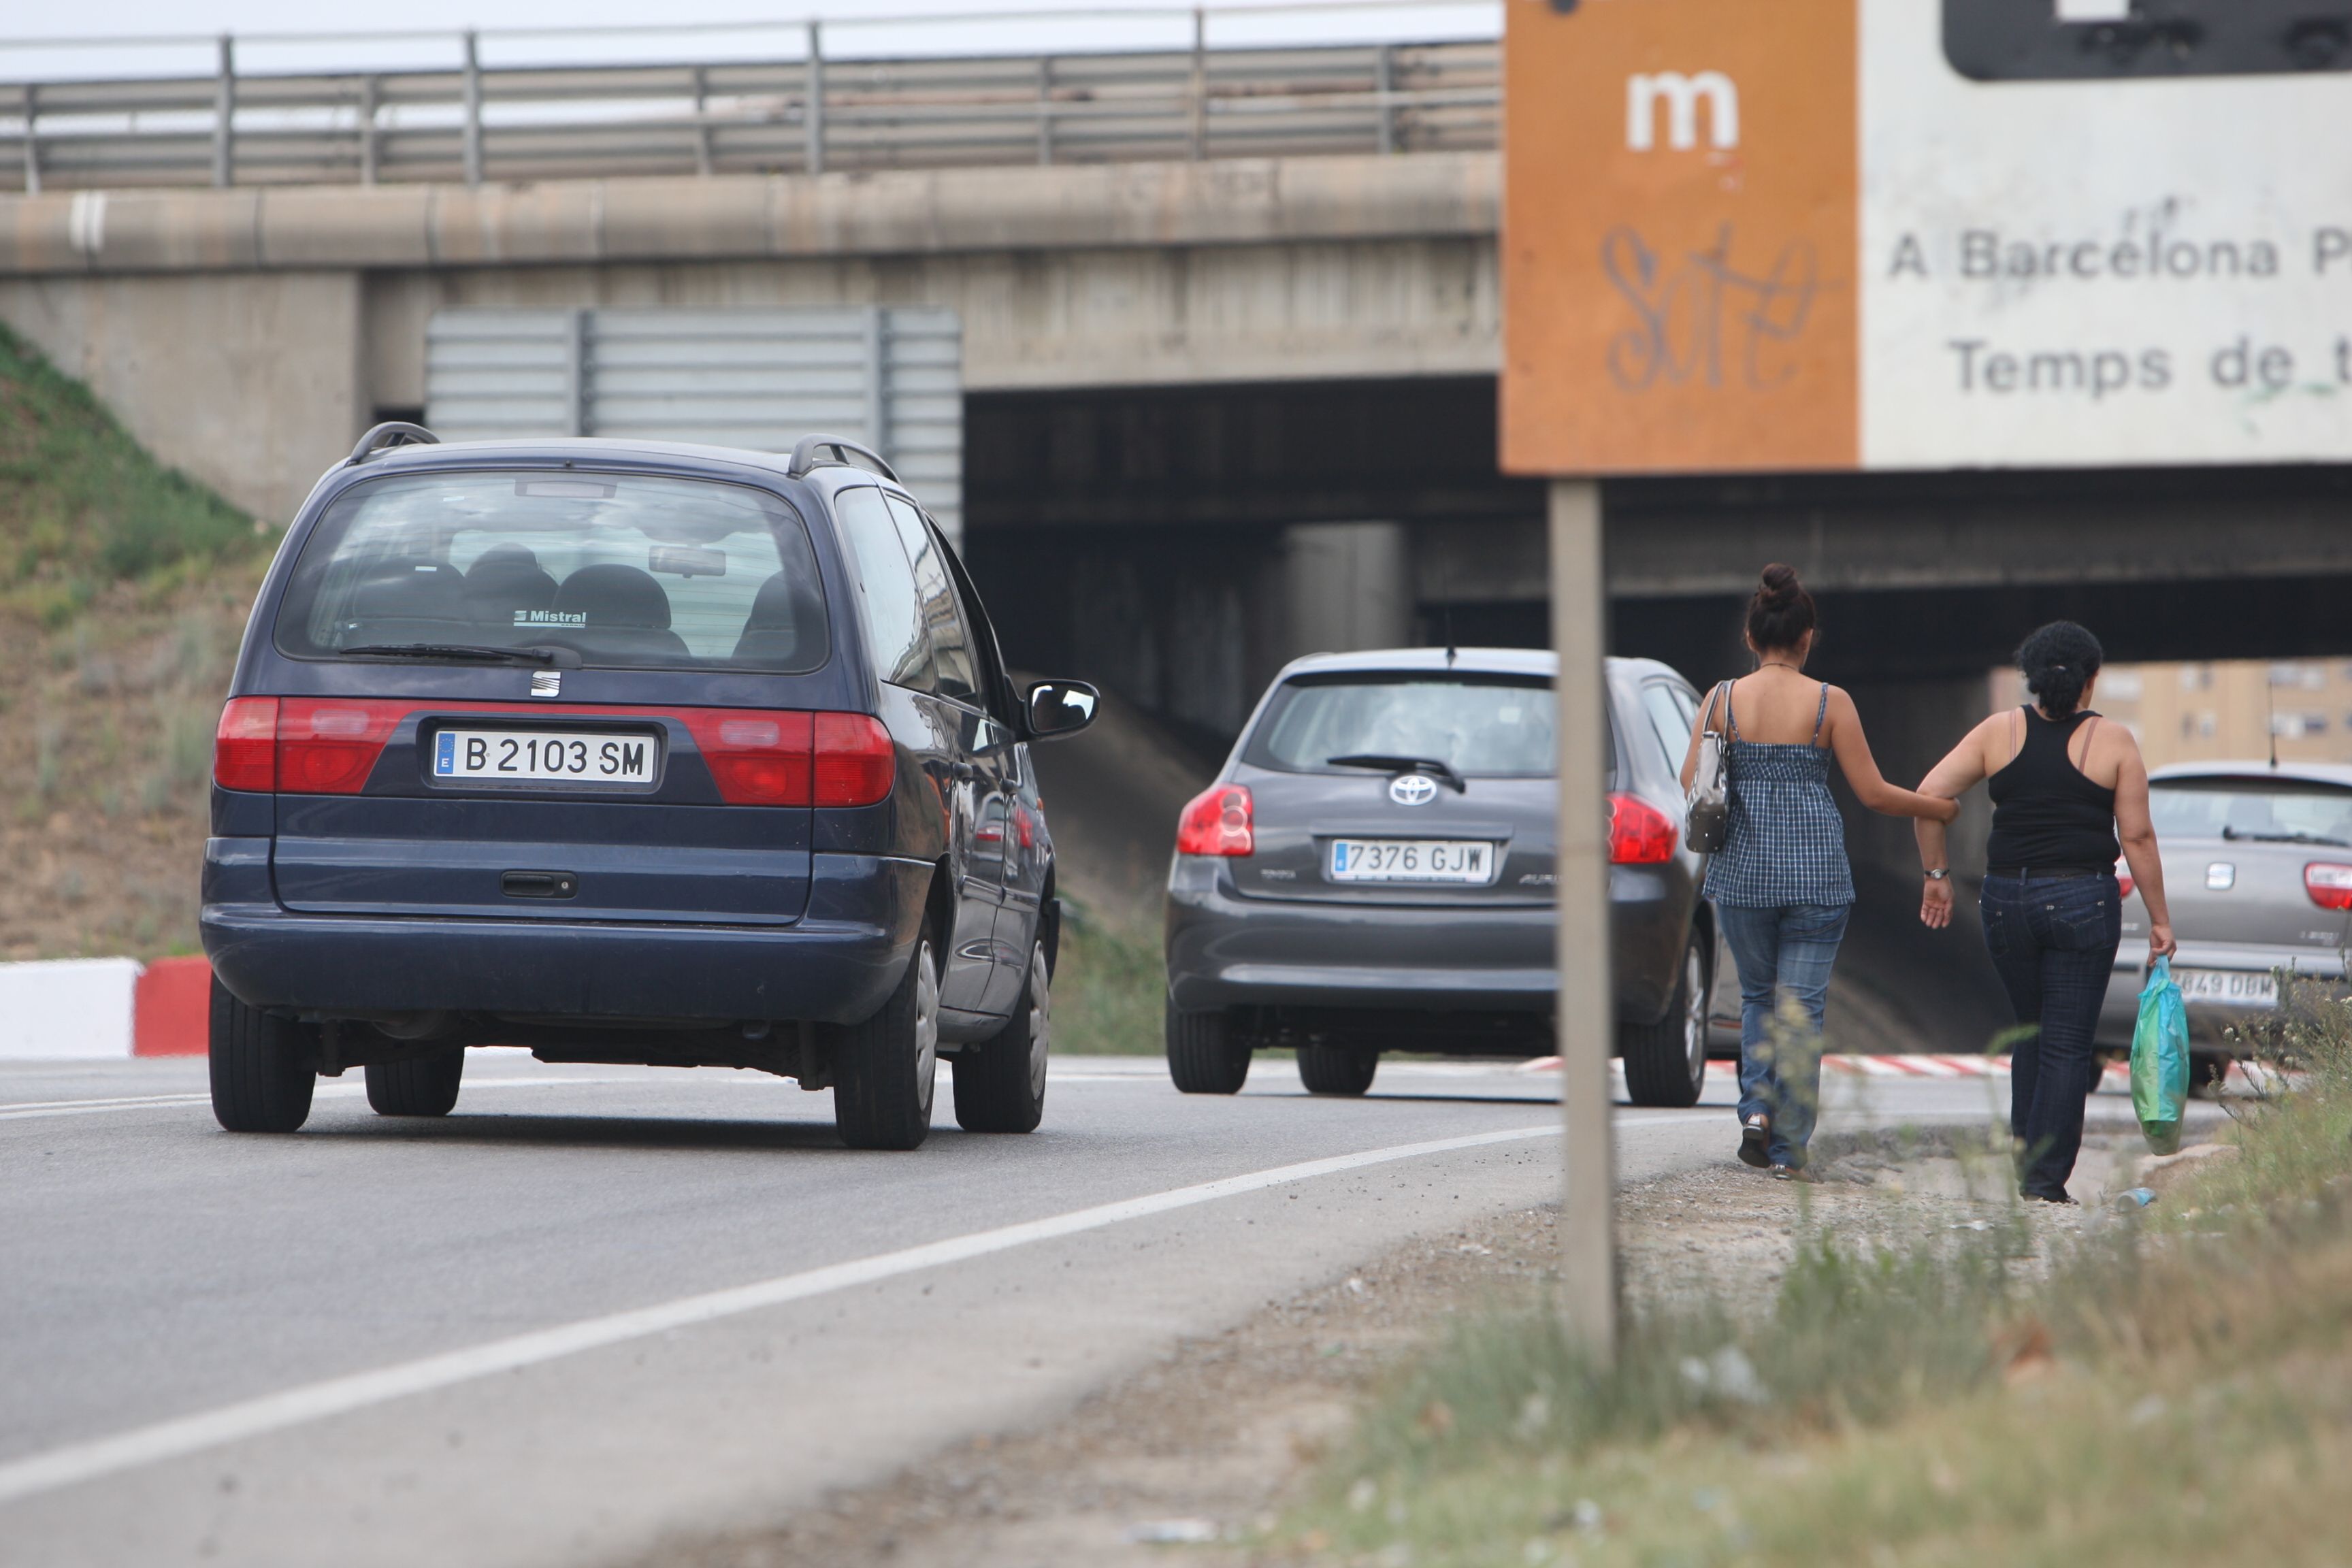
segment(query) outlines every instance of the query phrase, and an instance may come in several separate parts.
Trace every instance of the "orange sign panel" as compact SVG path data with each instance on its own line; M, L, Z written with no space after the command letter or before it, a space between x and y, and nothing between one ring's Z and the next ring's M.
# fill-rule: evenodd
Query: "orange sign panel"
M1858 465L1857 0L1584 0L1557 10L1556 0L1507 0L1505 58L1504 368L1501 462L1507 472L1544 475L1851 468Z

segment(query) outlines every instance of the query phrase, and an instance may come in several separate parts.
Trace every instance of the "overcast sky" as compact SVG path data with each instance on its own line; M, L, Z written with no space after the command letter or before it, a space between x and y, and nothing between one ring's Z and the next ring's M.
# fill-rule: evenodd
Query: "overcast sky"
M524 64L583 58L625 59L797 56L798 36L775 30L673 35L658 38L550 40L496 37L496 29L682 23L798 21L814 12L836 24L827 34L828 54L898 54L1176 45L1189 39L1189 23L1169 0L1104 0L1076 16L990 23L891 25L886 19L915 13L981 16L1018 8L1022 0L678 0L653 6L641 0L403 0L399 6L364 7L306 0L76 0L71 5L10 5L0 16L0 81L95 75L196 74L210 69L210 52L194 46L160 49L23 47L20 41L47 37L125 39L176 35L356 32L374 27L410 32L483 28L485 64ZM1212 8L1212 44L1491 36L1499 23L1500 0L1434 0L1428 4L1247 16ZM325 46L241 45L240 70L446 64L454 56L453 43L353 40ZM1030 0L1031 10L1068 9L1055 0Z

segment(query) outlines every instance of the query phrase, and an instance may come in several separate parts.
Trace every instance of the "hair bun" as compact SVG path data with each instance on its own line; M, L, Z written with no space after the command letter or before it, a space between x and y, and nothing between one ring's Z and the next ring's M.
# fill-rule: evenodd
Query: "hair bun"
M1788 603L1803 591L1795 568L1784 563L1775 563L1766 565L1760 575L1761 595L1769 602L1778 605Z

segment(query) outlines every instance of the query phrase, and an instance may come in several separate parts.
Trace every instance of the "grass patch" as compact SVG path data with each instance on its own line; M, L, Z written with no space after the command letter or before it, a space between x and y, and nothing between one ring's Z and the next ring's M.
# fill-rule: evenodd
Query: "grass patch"
M163 590L201 577L215 564L249 558L264 544L252 519L194 481L157 463L130 437L86 386L56 370L20 337L0 325L0 605L50 626L62 626L91 605L106 584L125 580L151 583Z
M1589 1362L1538 1304L1477 1313L1391 1380L1323 1469L1315 1499L1285 1530L1305 1556L1390 1564L1954 1564L1966 1563L2343 1563L2352 1527L2352 1006L2295 984L2265 1044L2298 1069L2296 1086L2239 1113L2235 1157L2205 1162L2136 1223L2118 1217L2056 1240L2016 1211L1986 1230L1921 1230L1893 1247L1810 1231L1769 1309L1738 1315L1718 1297L1637 1305L1614 1366Z
M1156 932L1147 936L1124 930L1063 893L1063 917L1053 992L1055 1049L1074 1055L1160 1055L1164 1049L1163 1017L1166 981L1163 947Z

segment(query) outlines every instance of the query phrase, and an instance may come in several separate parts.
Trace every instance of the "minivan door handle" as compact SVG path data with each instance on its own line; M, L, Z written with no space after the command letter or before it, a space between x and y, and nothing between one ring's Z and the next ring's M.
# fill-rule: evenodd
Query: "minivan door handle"
M578 879L574 873L559 871L509 870L501 875L501 891L509 897L540 899L569 899L577 895Z

